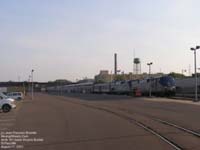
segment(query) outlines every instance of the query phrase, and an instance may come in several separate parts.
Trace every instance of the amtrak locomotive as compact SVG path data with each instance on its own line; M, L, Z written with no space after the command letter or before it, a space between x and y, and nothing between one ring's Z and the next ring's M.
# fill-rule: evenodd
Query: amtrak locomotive
M163 77L158 77L148 78L140 80L119 81L115 81L107 83L97 83L89 82L87 83L73 84L62 86L51 87L47 88L48 93L49 92L55 92L72 93L98 93L117 94L129 94L134 95L136 91L141 93L141 95L148 95L150 88L151 90L152 95L164 96L168 96L175 95L175 93L176 87L174 78L170 76L161 76Z

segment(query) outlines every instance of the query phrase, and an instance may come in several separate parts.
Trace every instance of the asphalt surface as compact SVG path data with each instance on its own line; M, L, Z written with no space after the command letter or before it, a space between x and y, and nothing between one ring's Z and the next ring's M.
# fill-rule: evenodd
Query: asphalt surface
M159 98L133 98L126 96L98 95L87 95L82 94L59 96L43 94L36 94L34 100L31 100L28 96L26 99L19 103L17 109L5 114L6 113L0 113L0 131L30 132L34 132L38 134L30 135L31 138L42 139L42 141L17 142L18 148L32 150L69 150L140 150L168 150L173 149L173 147L156 136L139 126L133 119L137 120L158 133L165 136L183 149L192 149L196 150L200 149L200 138L161 123L157 122L151 118L152 116L181 126L194 131L200 134L200 106L197 102L196 104Z

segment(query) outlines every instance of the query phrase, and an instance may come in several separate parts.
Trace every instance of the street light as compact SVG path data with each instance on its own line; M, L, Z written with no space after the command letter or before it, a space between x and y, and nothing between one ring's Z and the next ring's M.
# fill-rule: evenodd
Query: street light
M149 97L151 97L151 65L154 63L152 62L146 64L149 66Z
M198 100L198 88L197 90L198 84L197 77L197 73L196 68L197 70L196 65L196 50L199 49L200 49L200 46L196 46L196 48L191 48L192 51L194 51L194 65L195 79L195 98L194 102L197 102Z
M198 80L197 78L198 81L198 85L200 85L200 80L199 79L200 75L199 77L199 72L197 72L197 76ZM200 71L200 68L198 68L196 69Z
M29 75L28 80L28 91L30 94L31 90L31 86L30 88L31 80L31 75Z
M34 88L33 79L33 74L34 70L32 68L31 73L32 81L31 79L32 85L32 91L31 89L32 93L32 101L33 99Z

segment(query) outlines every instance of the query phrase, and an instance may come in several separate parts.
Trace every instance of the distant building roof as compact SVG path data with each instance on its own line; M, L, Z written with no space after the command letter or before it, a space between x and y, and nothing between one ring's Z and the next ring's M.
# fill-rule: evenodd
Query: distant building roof
M101 70L99 74L102 75L108 75L109 73L109 71L107 70Z

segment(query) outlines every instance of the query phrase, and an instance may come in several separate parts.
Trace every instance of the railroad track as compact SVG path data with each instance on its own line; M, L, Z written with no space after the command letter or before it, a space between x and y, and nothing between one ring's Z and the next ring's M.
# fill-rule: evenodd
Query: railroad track
M166 121L157 117L147 114L139 112L133 111L127 109L121 108L116 108L119 109L117 110L124 111L129 114L133 114L135 113L146 117L151 118L151 119L166 125L171 126L175 128L185 132L193 135L199 138L200 138L200 132L192 130L193 129L189 129L185 127L178 125L174 123L172 123L168 121Z
M148 125L139 119L139 117L136 117L135 114L140 115L147 118L157 122L161 124L170 127L168 128L173 128L177 130L181 131L186 134L191 136L197 140L198 140L198 142L197 144L200 142L199 137L200 139L200 133L192 130L167 121L163 120L159 118L155 118L155 117L150 115L134 112L130 112L132 111L122 108L116 108L105 105L99 106L92 104L88 104L80 102L68 100L68 102L70 102L74 104L81 105L85 107L102 111L109 113L116 116L120 118L128 121L135 124L141 128L152 134L161 140L169 145L170 145L173 149L178 150L190 149L184 145L178 141L178 142L172 138L167 134L159 131L150 125ZM198 146L200 147L199 145L195 145ZM193 146L192 148L194 148Z
M106 108L104 108L93 106L86 104L80 104L90 108L101 110L112 114L128 121L135 124L140 127L157 137L161 140L168 144L176 150L183 150L184 148L174 142L168 138L163 135L152 128L139 121L132 117L130 117L126 115L120 113Z
M197 139L198 139L198 142L200 142L200 132L199 132L200 130L195 131L191 129L176 124L159 118L148 114L143 113L130 110L129 110L125 108L118 108L110 107L110 108L114 109L112 108L119 110L128 114L131 114L133 117L134 115L135 114L146 117L157 122L167 126L172 127L185 133L189 135L191 135ZM143 127L147 127L151 129L160 135L161 135L161 137L157 136L160 138L172 146L176 149L191 149L189 148L185 148L176 143L172 140L169 140L171 139L167 137L160 133L156 130L155 130L149 126L148 126L143 123L139 121L137 120L139 119L135 119L135 121L140 123L141 124L145 126ZM197 147L198 145L200 150L200 146L197 142ZM154 135L158 136L156 134Z

